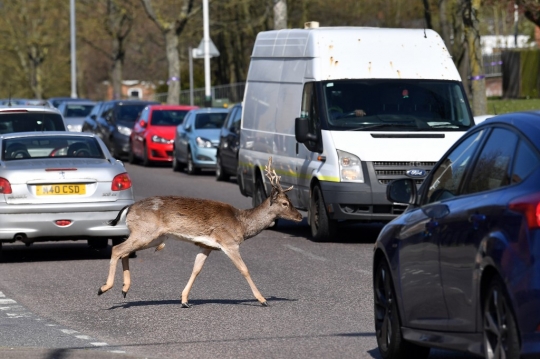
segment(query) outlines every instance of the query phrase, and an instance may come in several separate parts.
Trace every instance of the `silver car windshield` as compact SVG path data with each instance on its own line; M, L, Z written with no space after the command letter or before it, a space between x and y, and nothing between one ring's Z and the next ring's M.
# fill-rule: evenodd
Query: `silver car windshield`
M33 158L47 159L70 158L95 158L104 159L105 157L96 139L91 137L50 136L50 137L37 136L35 137L24 137L9 139L5 139L2 143L2 160L7 161L12 161L23 160Z
M328 124L330 130L357 131L367 130L374 131L464 131L473 126L474 122L468 106L468 100L459 82L451 81L407 80L346 80L328 81L323 84L325 95Z

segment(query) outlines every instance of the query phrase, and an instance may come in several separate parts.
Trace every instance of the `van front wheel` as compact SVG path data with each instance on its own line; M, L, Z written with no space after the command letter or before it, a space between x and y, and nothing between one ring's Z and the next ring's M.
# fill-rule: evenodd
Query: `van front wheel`
M266 200L267 197L266 194L262 180L259 174L257 177L255 184L252 200L252 206L253 208L257 207Z
M321 241L330 239L337 234L337 222L329 218L326 209L322 192L319 186L315 186L312 191L310 202L308 217L312 235L314 241Z

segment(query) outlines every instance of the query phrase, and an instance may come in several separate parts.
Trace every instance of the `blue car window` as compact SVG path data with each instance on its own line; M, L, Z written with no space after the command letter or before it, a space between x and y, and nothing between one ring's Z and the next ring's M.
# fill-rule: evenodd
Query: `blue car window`
M425 202L430 203L454 197L458 194L458 190L466 168L470 162L473 154L481 141L485 131L483 130L474 133L461 142L443 161L436 169L429 185Z
M518 137L515 133L503 128L496 128L492 132L483 148L473 169L470 181L465 192L468 193L475 193L499 188L510 184L509 171L509 167L518 141Z
M518 148L514 162L514 167L511 179L511 183L518 183L523 180L538 167L540 163L540 159L538 153L533 149L529 145L523 141L521 141Z

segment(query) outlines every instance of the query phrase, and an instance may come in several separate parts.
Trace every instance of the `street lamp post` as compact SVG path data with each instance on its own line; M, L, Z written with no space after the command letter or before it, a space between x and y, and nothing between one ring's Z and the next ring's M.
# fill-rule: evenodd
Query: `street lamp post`
M71 98L77 98L76 73L76 38L75 33L76 35L75 26L75 0L70 0L70 21L71 43Z

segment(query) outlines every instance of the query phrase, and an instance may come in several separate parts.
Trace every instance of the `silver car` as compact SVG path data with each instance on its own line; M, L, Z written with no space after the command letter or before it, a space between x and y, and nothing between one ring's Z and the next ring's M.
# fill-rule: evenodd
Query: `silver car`
M28 245L34 242L71 240L87 240L89 245L95 248L107 248L109 238L113 240L113 245L121 242L129 233L125 223L110 227L107 222L115 218L120 210L125 206L134 203L131 180L122 162L113 158L100 138L93 134L68 132L51 131L49 132L23 132L0 135L0 249L2 244L20 241Z
M55 108L44 106L28 106L19 105L15 106L0 106L0 134L17 132L42 131L66 131L67 129L65 122L59 111Z
M93 108L97 103L93 101L85 101L79 100L77 101L65 101L61 103L57 107L66 122L68 131L81 132L84 121L87 115L89 115Z

